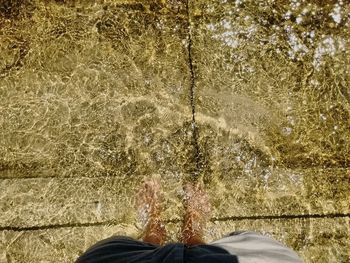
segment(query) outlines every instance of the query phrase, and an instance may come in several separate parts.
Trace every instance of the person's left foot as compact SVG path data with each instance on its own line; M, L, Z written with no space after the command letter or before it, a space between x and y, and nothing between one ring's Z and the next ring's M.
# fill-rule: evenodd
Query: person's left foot
M160 217L161 207L160 205L161 201L160 188L161 190L160 181L157 179L151 178L153 179L147 179L141 186L137 196L137 207L139 219L144 227L144 234L143 241L154 244L163 244L165 240L166 236L165 228Z
M184 203L185 211L184 222L182 228L182 242L189 245L193 245L204 244L203 232L207 222L210 217L211 208L208 195L205 190L203 184L199 182L193 183L185 183L184 189L185 193Z

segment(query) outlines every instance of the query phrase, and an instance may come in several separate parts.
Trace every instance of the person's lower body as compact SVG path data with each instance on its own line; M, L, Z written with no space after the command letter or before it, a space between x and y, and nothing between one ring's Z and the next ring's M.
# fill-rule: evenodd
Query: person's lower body
M255 232L245 231L236 231L229 234L218 240L209 243L209 245L217 246L224 249L230 253L237 256L239 263L246 263L251 262L262 263L266 262L271 263L302 263L302 261L296 253L292 250L285 246L281 243L269 237L259 234Z

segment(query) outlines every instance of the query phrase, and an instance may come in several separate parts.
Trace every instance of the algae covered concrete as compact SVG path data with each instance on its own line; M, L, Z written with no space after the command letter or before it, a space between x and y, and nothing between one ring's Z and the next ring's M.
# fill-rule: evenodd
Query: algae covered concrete
M160 176L163 187L165 209L162 216L166 223L169 241L175 241L181 227L183 182L193 179L203 180L209 193L212 206L212 216L205 238L210 242L235 230L254 230L273 237L296 250L305 262L349 262L350 172L350 107L349 76L350 6L347 1L197 1L170 0L99 1L5 0L0 5L0 220L0 262L71 262L94 242L114 234L140 236L140 227L134 207L135 192L144 178Z
M349 86L350 81L349 54L350 26L348 17L350 4L342 1L247 1L214 1L210 4L206 1L194 1L192 22L193 56L197 90L196 103L199 123L206 123L215 120L221 129L238 135L242 135L258 142L269 150L268 155L276 165L294 168L327 167L348 167L350 163L349 148L349 131L350 127L349 104L350 99Z

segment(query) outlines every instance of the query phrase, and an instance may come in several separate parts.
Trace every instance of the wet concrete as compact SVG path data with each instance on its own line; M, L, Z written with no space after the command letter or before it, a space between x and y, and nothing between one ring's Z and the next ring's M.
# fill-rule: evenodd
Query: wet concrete
M163 217L169 232L168 241L177 240L182 212L182 182L194 179L204 180L210 196L214 211L205 237L210 241L235 230L249 229L270 235L296 250L305 262L348 262L350 258L349 230L350 202L349 144L350 138L349 69L350 5L345 2L295 1L163 1L18 1L4 1L0 9L0 181L1 197L0 231L0 262L70 262L89 246L98 240L116 233L138 237L140 231L133 206L134 194L142 178L160 174L165 196Z

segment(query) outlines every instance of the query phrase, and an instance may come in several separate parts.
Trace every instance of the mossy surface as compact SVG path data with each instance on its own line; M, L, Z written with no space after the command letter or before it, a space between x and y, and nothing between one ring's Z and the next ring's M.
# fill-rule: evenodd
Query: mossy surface
M350 52L350 4L346 1L264 1L242 0L237 1L129 0L86 1L82 0L4 0L0 6L0 242L0 262L71 262L94 242L116 233L138 237L140 229L134 207L136 191L144 178L160 176L164 195L162 218L166 221L169 242L178 238L183 210L183 182L190 180L203 180L212 202L212 217L205 235L209 242L235 230L253 230L272 236L297 251L306 263L321 262L349 262L349 257L350 131Z

